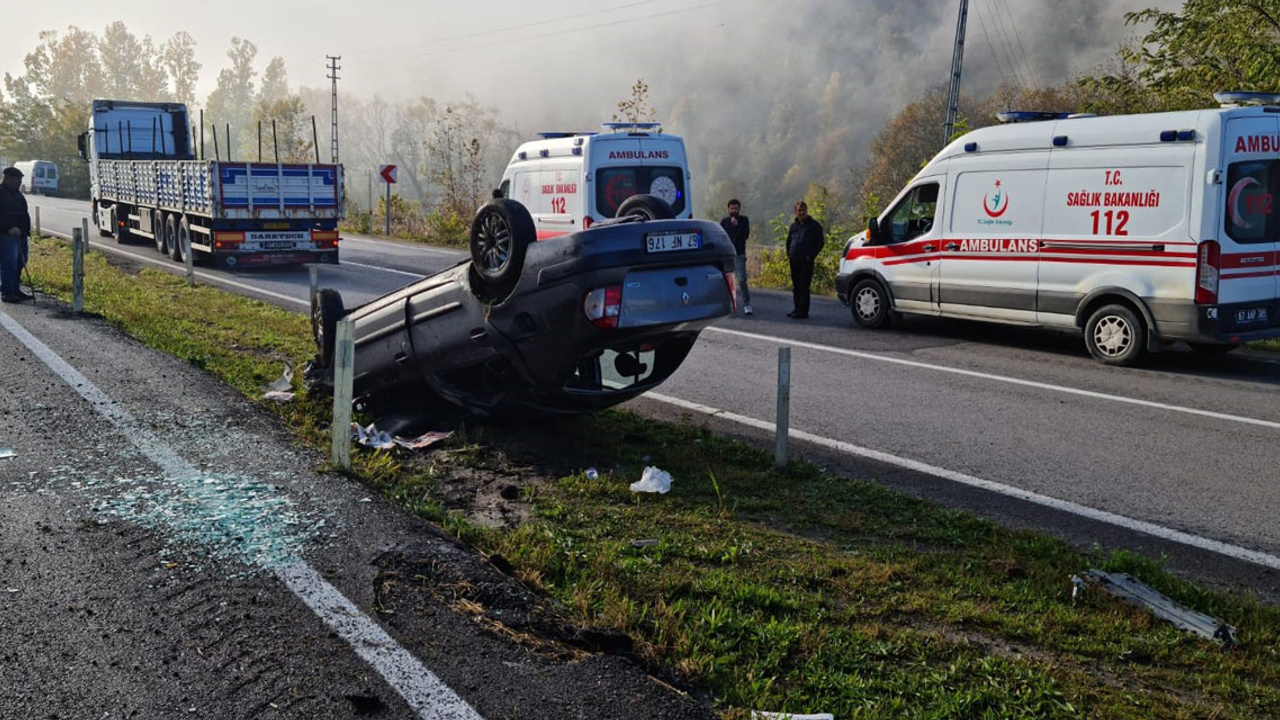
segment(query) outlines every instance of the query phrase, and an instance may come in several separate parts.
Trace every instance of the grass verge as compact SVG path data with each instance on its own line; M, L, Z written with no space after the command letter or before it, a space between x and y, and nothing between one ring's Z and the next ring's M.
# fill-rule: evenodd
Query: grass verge
M438 452L418 458L360 451L355 475L412 511L444 525L463 540L508 560L521 580L557 601L566 614L584 623L618 628L631 635L639 661L674 670L688 686L703 689L726 718L744 718L750 709L832 713L839 718L1259 718L1280 716L1280 611L1246 596L1211 592L1175 578L1152 562L1127 554L1081 554L1056 539L1001 527L966 514L939 508L875 485L830 475L800 461L776 472L767 453L688 424L661 423L619 410L555 425L541 451L549 460L514 461L507 455L512 427L475 425ZM94 252L87 257L86 309L154 347L187 359L255 398L287 358L298 368L312 354L305 317L206 287L188 289L180 278L149 270L125 273ZM1131 573L1184 603L1237 625L1244 646L1229 651L1173 628L1095 591L1072 602L1069 577L1093 566ZM523 478L530 516L516 527L485 528L448 509L441 489L451 478L487 468ZM49 292L69 297L69 254L64 242L39 241L32 245L32 274ZM323 446L327 400L302 398L299 403L269 406L307 442ZM648 463L669 470L677 480L668 495L634 495L627 487ZM564 469L587 458L602 471L594 477Z

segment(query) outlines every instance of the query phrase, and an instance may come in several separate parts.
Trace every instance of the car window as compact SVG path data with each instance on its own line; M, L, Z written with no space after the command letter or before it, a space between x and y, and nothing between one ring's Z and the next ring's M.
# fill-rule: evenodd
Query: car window
M1234 163L1228 167L1225 229L1230 238L1241 243L1274 242L1280 234L1273 211L1273 193L1280 188L1280 161L1265 160Z
M939 183L925 183L911 190L889 214L886 230L887 242L892 243L904 242L926 234L932 229L939 191Z
M614 218L621 203L633 195L642 193L655 195L668 203L675 214L681 213L685 206L684 172L680 167L661 167L640 166L636 167L609 167L598 170L596 180L596 212L604 218Z

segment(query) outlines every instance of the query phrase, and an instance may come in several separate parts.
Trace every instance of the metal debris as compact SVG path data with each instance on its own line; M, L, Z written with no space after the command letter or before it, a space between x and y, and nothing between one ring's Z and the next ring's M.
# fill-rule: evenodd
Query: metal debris
M292 383L294 372L290 363L286 362L282 376L268 385L267 390L273 392L289 392L292 388Z
M1127 573L1110 573L1097 569L1090 569L1077 576L1100 586L1110 594L1138 607L1149 609L1155 616L1181 629L1221 643L1227 647L1239 645L1235 635L1236 628L1220 620L1181 605L1153 589Z
M16 453L10 448L0 448L0 459L7 459L11 458L16 457Z

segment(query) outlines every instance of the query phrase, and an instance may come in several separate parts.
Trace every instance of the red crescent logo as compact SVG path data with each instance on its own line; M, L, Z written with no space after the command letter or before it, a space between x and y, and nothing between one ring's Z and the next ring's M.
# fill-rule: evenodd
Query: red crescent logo
M1009 202L1007 194L1004 198L1005 201L1002 207L997 211L994 211L989 208L988 195L984 195L983 210L990 218L999 218L1006 212L1009 206Z

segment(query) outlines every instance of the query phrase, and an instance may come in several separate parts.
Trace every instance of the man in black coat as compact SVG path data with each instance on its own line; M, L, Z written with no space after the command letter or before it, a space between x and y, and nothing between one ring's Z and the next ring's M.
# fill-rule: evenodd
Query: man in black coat
M32 295L22 292L20 285L21 273L26 261L28 252L28 239L31 229L31 222L25 198L20 191L22 172L13 167L3 169L3 176L0 180L0 301L14 303L32 299Z
M789 261L793 288L793 299L794 309L787 316L796 319L808 319L810 306L810 290L816 259L825 243L824 231L821 225L808 214L807 204L802 200L795 204L795 220L790 227L787 240L787 253Z
M751 315L753 311L750 302L750 294L747 282L747 268L746 243L750 234L750 222L748 217L740 214L741 204L737 198L730 200L727 205L728 215L721 220L720 224L733 243L736 252L735 269L738 299L744 315Z

